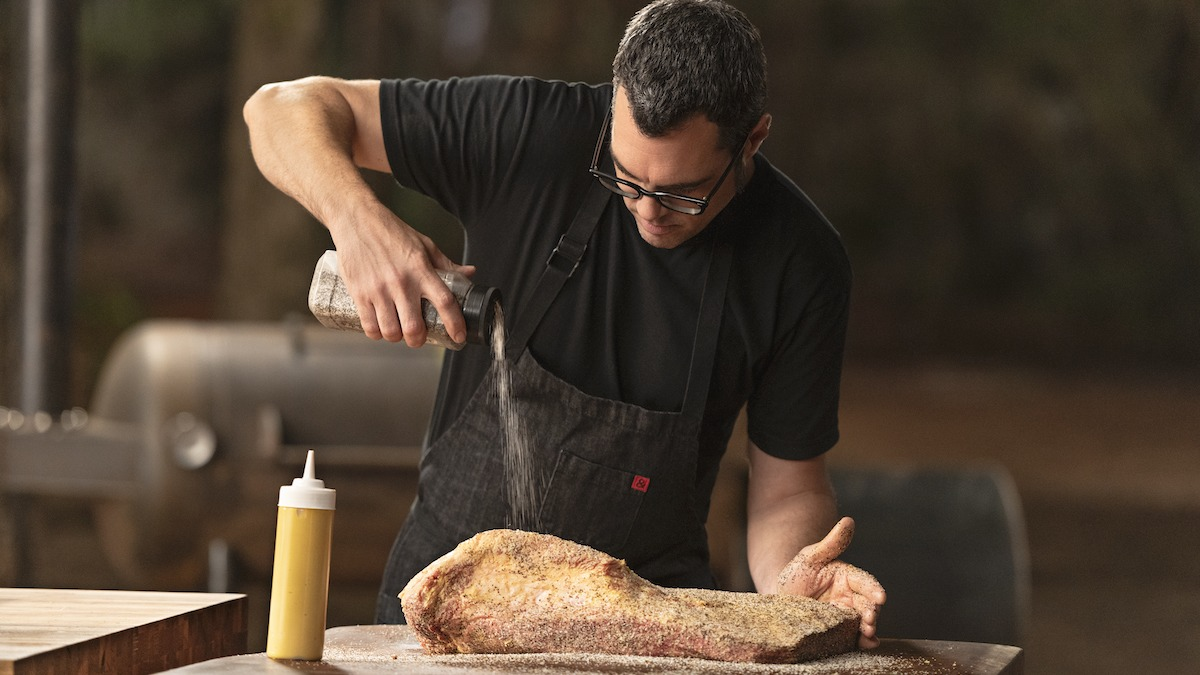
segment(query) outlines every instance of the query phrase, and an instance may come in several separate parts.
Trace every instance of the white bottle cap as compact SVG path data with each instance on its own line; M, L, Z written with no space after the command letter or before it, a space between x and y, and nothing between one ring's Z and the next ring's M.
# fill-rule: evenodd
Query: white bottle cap
M292 485L281 486L278 506L283 507L329 510L335 510L336 490L325 487L323 481L315 477L315 471L314 450L308 450L303 476L293 480Z

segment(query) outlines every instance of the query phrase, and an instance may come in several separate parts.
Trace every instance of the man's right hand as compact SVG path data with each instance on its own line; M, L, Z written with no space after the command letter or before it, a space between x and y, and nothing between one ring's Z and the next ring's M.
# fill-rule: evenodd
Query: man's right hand
M460 344L466 340L466 327L462 312L453 294L437 274L436 270L454 270L470 277L475 267L455 264L426 236L416 231L380 204L373 213L353 226L354 236L334 237L338 250L340 272L351 296L355 302L364 333L371 338L398 342L402 340L411 347L420 347L427 339L421 303L422 298L428 299L440 316L449 336Z

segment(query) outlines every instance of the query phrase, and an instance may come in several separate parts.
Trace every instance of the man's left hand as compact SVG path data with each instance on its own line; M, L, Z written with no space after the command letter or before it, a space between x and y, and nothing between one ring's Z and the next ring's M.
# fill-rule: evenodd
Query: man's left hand
M778 593L800 595L840 605L857 611L861 617L859 648L870 649L879 646L879 640L876 636L876 624L879 607L886 602L886 592L872 575L863 570L837 559L849 545L854 532L854 520L844 516L821 541L803 548L780 573L778 579Z

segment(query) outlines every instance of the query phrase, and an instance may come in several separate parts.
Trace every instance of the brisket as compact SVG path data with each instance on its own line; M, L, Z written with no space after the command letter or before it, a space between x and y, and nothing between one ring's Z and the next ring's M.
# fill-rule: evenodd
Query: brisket
M415 576L400 593L404 615L427 653L600 653L652 656L692 657L730 661L778 663L798 662L854 650L860 617L851 610L805 597L658 587L635 574L621 561L594 549L553 536L513 530L491 530L467 540Z

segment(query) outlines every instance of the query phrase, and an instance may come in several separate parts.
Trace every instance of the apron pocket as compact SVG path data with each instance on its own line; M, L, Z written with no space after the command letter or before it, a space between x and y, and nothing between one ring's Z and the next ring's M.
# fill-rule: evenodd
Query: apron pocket
M621 552L628 538L649 484L649 479L630 472L602 466L567 452L561 451L545 495L539 519L545 532L592 547L619 558L623 556Z

